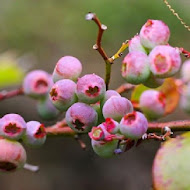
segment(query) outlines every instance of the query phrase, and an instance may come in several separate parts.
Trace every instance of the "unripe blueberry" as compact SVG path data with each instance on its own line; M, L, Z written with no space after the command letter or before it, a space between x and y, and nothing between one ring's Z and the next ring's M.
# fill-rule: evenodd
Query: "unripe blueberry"
M55 106L55 107L61 111L66 111L71 105L77 101L77 98L75 93L76 89L76 85L72 80L68 79L64 79L57 81L52 87L50 91L50 98L52 102Z
M114 140L107 142L101 141L97 141L93 139L91 139L91 144L93 149L95 153L101 157L103 157L107 158L111 157L115 155L115 152L113 152L117 149L118 141L119 140Z
M134 84L139 84L145 82L148 78L150 74L149 64L148 57L145 53L138 51L135 51L128 53L126 57L124 59L122 65L121 72L122 76L126 79L127 82Z
M183 64L181 68L181 77L184 81L185 82L190 82L190 59L189 59L187 60L183 63Z
M102 110L104 118L110 118L114 119L114 120L119 122L124 115L133 111L133 107L131 102L127 99L123 97L113 96L112 97L108 99L105 103L103 107L103 110Z
M96 111L90 106L84 103L81 103L79 102L74 104L67 110L66 115L66 121L69 126L75 131L79 133L85 133L90 131L93 126L96 126L98 119L98 117Z
M157 46L150 52L149 57L150 65L150 69L154 75L160 78L164 78L172 76L178 72L180 68L181 64L181 60L179 51L175 48L172 47L168 45L161 45Z
M20 115L16 114L5 114L0 120L0 135L6 138L11 139L17 140L21 138L24 134L26 130L26 123L22 117Z
M39 101L37 105L37 109L38 113L42 119L49 120L51 120L57 118L60 112L57 109L53 104L52 101L51 101L49 96L47 96L45 100L43 100Z
M30 72L29 72L24 79L23 84L23 90L25 94L30 96L34 98L42 98L46 96L49 91L51 87L53 82L51 76L51 75L44 71L40 70L35 70Z
M27 126L26 133L23 137L23 142L27 145L31 147L38 147L42 146L45 142L46 138L46 134L44 125L40 123L37 121L29 121L31 122L27 122Z
M13 141L5 139L0 139L0 171L5 172L15 171L15 170L23 167L26 162L26 154L25 150L22 145L18 142L17 141Z
M59 60L56 65L53 74L53 81L55 82L62 79L70 79L76 81L80 74L81 74L82 70L82 66L80 61L76 58L72 56L65 56L60 59Z
M105 93L104 97L101 101L101 106L102 108L104 104L109 98L113 96L117 96L121 97L121 96L117 91L113 90L107 90Z
M166 98L164 94L158 91L154 90L145 90L141 95L139 104L141 109L148 119L152 120L157 119L163 116L165 112Z
M148 128L148 122L146 118L142 113L133 111L135 112L133 112L128 114L123 117L120 123L120 130L121 134L122 134L126 137L132 139L137 139L141 138L143 134L145 134Z
M105 93L106 89L105 83L103 79L97 75L93 74L88 74L78 79L77 86L77 90L76 92L79 99L79 101L90 104L96 103L97 102L103 98Z
M129 42L129 48L128 46L129 52L138 51L140 51L146 54L147 54L147 53L145 49L141 43L140 40L140 36L138 35L134 36Z
M164 79L158 78L157 78L152 74L150 74L149 78L142 84L150 88L156 88L160 86L164 83Z
M163 21L157 20L151 20L149 19L143 26L140 31L140 40L143 46L151 49L158 45L164 45L168 43L170 35L170 31L168 27Z

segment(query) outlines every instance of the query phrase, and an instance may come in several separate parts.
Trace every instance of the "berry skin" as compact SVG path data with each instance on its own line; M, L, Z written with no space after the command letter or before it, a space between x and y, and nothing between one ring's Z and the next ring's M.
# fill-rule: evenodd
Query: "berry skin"
M114 96L118 96L121 97L121 96L117 91L113 90L107 90L105 93L104 97L100 103L100 105L102 108L104 104L110 97Z
M124 59L122 64L121 73L124 78L128 82L134 84L139 84L145 82L148 78L150 74L149 64L148 57L145 53L138 51L134 51L129 53L128 53L126 57Z
M161 78L171 77L179 71L181 65L181 61L180 54L178 50L168 45L160 45L158 46L157 46L150 52L149 57L150 65L150 69L155 76Z
M66 115L66 121L69 126L75 131L79 133L85 133L90 131L93 126L96 126L98 120L98 116L96 112L93 108L88 105L84 103L79 102L74 104L67 110Z
M107 100L104 105L102 110L104 118L111 118L118 122L120 122L121 119L124 115L133 111L133 107L131 102L127 99L123 97L113 96Z
M44 125L40 123L37 121L29 121L31 122L27 122L27 126L26 133L23 137L23 142L27 145L31 147L38 147L42 146L45 142L46 138L46 134Z
M140 98L140 103L139 101L140 107L140 108L146 116L148 119L153 120L157 119L163 116L164 116L165 111L166 99L164 94L155 90L147 90L143 92Z
M5 114L0 120L0 135L4 137L9 139L18 140L25 134L26 128L26 123L22 117L20 115L16 114Z
M60 59L59 60L56 65L53 74L53 81L56 82L59 80L64 79L69 79L75 81L76 81L80 74L81 74L82 70L82 65L80 61L76 58L72 56L65 56Z
M146 50L143 46L140 41L140 36L138 35L134 36L129 42L129 48L128 46L129 52L138 51L142 52L146 54L147 54Z
M182 95L180 98L180 106L182 110L189 114L190 114L190 97L186 96L187 95Z
M146 118L142 113L133 111L135 112L133 112L128 114L123 117L120 123L120 130L121 134L122 134L126 137L132 139L137 139L141 138L143 134L145 134L148 128L148 122Z
M48 93L53 83L51 76L51 75L44 71L40 70L36 70L29 72L24 79L23 86L23 90L25 94L34 98L44 98Z
M108 157L112 157L116 154L115 153L116 148L117 150L118 140L114 140L107 142L101 141L97 141L93 139L91 139L91 144L93 149L95 153L101 157L110 158Z
M164 45L168 43L170 35L170 31L168 26L162 21L158 20L151 20L149 19L143 26L140 31L140 39L141 43L144 47L152 49L153 48L158 45Z
M22 145L18 142L16 141L12 141L5 139L0 139L0 171L5 172L9 172L14 171L20 168L24 168L23 167L26 162L26 154L25 150Z
M189 75L190 69L190 59L189 59L187 60L183 63L183 64L181 68L181 76L184 82L190 82L190 73Z
M45 100L43 100L39 101L37 105L37 109L38 113L42 119L47 120L51 120L57 118L60 112L59 112L53 104L48 95Z
M77 86L77 91L76 91L79 101L90 104L96 103L97 102L103 98L105 94L106 88L105 83L103 79L97 75L93 74L88 74L78 79Z
M72 80L68 79L64 79L56 82L52 87L50 91L50 98L55 107L61 111L66 111L71 105L77 101L77 98L75 93L76 89L76 85Z
M164 81L164 79L157 78L152 74L150 74L149 78L142 84L150 88L156 88L162 85Z

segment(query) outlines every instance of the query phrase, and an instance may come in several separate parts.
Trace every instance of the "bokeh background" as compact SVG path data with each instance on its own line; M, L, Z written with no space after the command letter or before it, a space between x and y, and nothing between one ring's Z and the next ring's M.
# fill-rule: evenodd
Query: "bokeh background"
M83 74L93 72L103 77L104 75L104 62L98 53L91 48L95 42L97 34L97 28L93 22L87 22L84 18L86 13L90 11L95 12L104 24L108 26L108 30L104 34L102 44L109 56L113 55L118 49L122 42L138 33L141 27L149 18L162 20L169 25L171 32L170 44L190 50L189 33L171 13L165 5L162 0L97 0L95 1L89 0L0 0L0 89L11 89L21 85L23 73L33 69L43 69L51 73L58 59L65 55L71 55L80 59L83 65ZM23 170L9 174L0 174L0 190L71 190L75 189L88 190L113 190L117 189L134 190L144 190L151 189L151 167L156 152L161 143L151 141L129 151L121 156L109 159L100 158L92 151L88 137L83 138L88 147L86 151L82 150L74 139L58 137L48 138L47 143L40 149L31 149L27 148L28 162L40 166L40 171L37 173L33 173ZM33 120L39 120L49 126L56 121L46 122L40 119L36 111L36 102L26 97L17 97L0 102L0 117L7 113L17 113L22 115L26 121ZM190 6L190 0L168 0L171 4L186 22L190 24L189 12ZM120 84L124 82L120 74L121 59L116 61L113 67L111 82L111 88L114 89ZM162 121L189 118L178 108L173 114L161 120Z

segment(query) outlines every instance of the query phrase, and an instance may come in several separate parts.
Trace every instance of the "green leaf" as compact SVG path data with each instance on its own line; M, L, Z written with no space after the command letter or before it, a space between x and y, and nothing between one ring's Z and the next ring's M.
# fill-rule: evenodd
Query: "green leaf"
M16 58L12 57L11 56L6 54L6 56L2 55L0 55L0 88L5 86L18 84L19 83L22 81L24 74L24 72L22 68L21 69L17 63Z
M184 134L177 137L178 138L171 139L164 143L158 151L154 160L153 167L153 181L154 189L157 190L189 190L190 188L190 132L188 132Z

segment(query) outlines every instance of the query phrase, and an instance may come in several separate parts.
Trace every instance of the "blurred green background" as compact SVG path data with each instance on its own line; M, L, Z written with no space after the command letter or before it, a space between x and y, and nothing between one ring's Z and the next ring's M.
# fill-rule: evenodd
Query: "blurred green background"
M122 42L138 33L143 24L150 18L163 20L170 28L171 32L170 44L190 50L189 33L171 13L165 5L162 0L102 0L93 1L89 0L22 0L0 0L0 89L9 89L21 85L21 80L23 76L23 72L34 69L43 69L51 73L58 59L65 55L71 55L80 59L83 65L83 74L93 72L103 77L104 75L104 62L98 53L91 48L96 40L97 32L97 28L93 22L87 22L84 18L86 13L90 11L96 13L103 23L108 26L108 30L104 34L102 44L109 56L113 55L121 45ZM102 159L95 155L91 149L89 139L84 137L84 141L87 143L88 147L87 151L82 151L79 146L73 139L56 137L48 139L44 147L36 150L31 149L27 149L29 163L40 165L41 170L35 174L23 170L10 174L0 174L0 190L60 190L64 189L69 190L77 189L86 190L104 190L106 189L113 190L121 188L127 190L151 189L151 167L154 156L160 144L156 142L145 143L139 147L133 149L119 157L108 159ZM36 112L36 106L34 101L26 97L17 97L10 100L6 100L0 103L0 117L7 113L20 113L27 121L32 120L41 120ZM190 23L189 14L190 4L190 0L174 0L170 2L173 7L189 25ZM111 88L115 88L120 84L124 82L120 74L121 59L116 61L113 67L111 82ZM189 118L178 109L175 113L163 119L164 120L180 119ZM7 68L9 61L1 62L1 55L12 61L11 70ZM11 80L10 74L10 73L19 70L11 75L16 77ZM56 121L46 122L41 121L48 125Z

